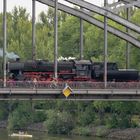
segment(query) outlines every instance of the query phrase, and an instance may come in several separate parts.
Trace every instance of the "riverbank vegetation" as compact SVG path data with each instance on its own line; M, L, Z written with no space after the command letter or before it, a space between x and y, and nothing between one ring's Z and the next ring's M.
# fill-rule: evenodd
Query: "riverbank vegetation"
M22 129L27 130L30 125L33 124L38 123L42 123L44 127L38 129L45 131L51 134L66 134L87 135L91 135L95 134L97 136L102 136L106 134L107 134L110 129L115 128L123 129L130 128L139 127L140 117L139 119L140 113L140 103L138 102L116 102L94 101L87 102L75 101L34 101L33 100L32 105L30 101L12 101L8 102L1 102L0 105L1 111L0 116L0 120L7 119L8 123L7 128L10 130L17 129L15 130L20 130ZM9 111L6 111L8 107Z
M14 129L26 129L32 124L41 122L45 126L45 130L49 133L64 134L91 135L95 130L97 135L101 135L106 134L108 129L115 128L122 128L139 127L140 123L140 102L121 102L89 101L88 102L82 101L59 101L6 101L0 102L0 120L8 120L8 124L7 128L11 130ZM14 52L19 55L22 60L26 60L32 58L31 27L32 24L30 16L24 8L20 7L19 8L15 7L12 12L7 13L7 32L8 36L7 41L7 50L10 52ZM58 30L58 51L59 56L67 57L69 56L79 58L80 38L80 20L77 18L67 14L59 11L58 18L59 23ZM36 58L39 59L53 60L54 33L53 24L53 18L54 12L52 8L49 8L47 13L43 12L38 16L38 20L36 22ZM84 21L84 59L91 59L94 61L103 61L104 39L103 30L100 29ZM125 68L125 58L126 42L115 36L109 33L108 36L108 60L113 61L118 63L119 67ZM131 46L130 61L130 68L136 68L140 70L140 56L139 49ZM140 11L137 9L131 9L132 17L133 21L138 24L140 23L140 17L139 19ZM125 28L121 26L109 20L109 24L117 28ZM3 45L2 34L2 29L0 27L0 49ZM2 27L2 13L0 15L0 26ZM100 20L102 20L102 17L95 16ZM140 38L138 35L138 39Z

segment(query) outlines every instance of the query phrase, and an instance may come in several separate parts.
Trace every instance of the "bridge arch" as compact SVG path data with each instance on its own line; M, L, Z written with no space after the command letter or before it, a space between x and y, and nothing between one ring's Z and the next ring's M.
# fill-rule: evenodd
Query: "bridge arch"
M75 16L79 18L81 18L86 21L102 29L104 29L104 23L96 19L90 15L88 14L90 13L85 13L84 11L72 8L68 6L64 5L60 3L58 5L58 9L65 12ZM118 37L122 39L127 41L137 47L140 48L140 41L135 38L131 35L126 33L127 32L121 31L120 30L115 28L108 25L108 31ZM54 7L54 2L51 0L36 0L39 2L49 6Z

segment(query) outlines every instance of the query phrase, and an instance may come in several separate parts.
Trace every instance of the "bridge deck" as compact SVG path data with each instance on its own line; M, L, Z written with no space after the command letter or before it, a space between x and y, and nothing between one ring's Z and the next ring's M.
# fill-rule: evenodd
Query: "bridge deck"
M66 84L65 82L58 82L60 83L54 82L36 82L38 83L30 82L8 82L6 88L0 88L0 100L4 100L17 99L21 100L26 99L32 99L36 100L47 99L60 99L79 100L139 100L140 98L140 82L134 82L128 83L124 82L118 83L120 82L114 83L112 83L114 82L108 83L106 90L104 87L104 83L97 82L69 82ZM66 98L63 93L63 89L64 89L66 85L67 85L72 89L72 93Z
M20 88L3 88L1 89L0 90L0 99L3 100L17 99L21 100L30 99L38 100L57 99L61 99L78 100L139 100L140 98L140 89L83 89L79 90L77 89L73 89L73 91L67 99L63 94L61 89L32 89L26 88L28 89Z

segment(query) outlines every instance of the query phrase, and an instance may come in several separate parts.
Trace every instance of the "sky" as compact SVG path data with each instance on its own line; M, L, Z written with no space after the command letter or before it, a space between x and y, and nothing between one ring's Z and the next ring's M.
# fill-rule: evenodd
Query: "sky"
M21 6L27 9L27 12L31 13L29 14L32 15L32 0L7 0L7 11L12 11L15 5L16 7ZM36 2L36 16L38 16L38 14L42 11L47 11L47 6L38 2ZM99 6L103 5L104 1L105 0L87 0L85 1L91 2ZM0 12L4 11L3 10L3 0L0 0ZM115 0L108 0L109 4L110 3ZM64 0L60 0L58 1L64 2Z

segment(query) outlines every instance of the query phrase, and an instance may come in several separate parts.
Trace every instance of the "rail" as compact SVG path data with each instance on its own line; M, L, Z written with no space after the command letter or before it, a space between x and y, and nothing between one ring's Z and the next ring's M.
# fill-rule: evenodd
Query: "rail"
M104 89L104 83L102 82L74 82L70 81L62 82L58 82L50 81L52 82L42 81L35 82L31 81L7 81L6 86L6 88L29 88L46 89L63 89L67 84L70 88L75 89ZM140 89L140 82L109 82L107 84L107 88L105 89ZM4 87L3 86L3 82L0 82L0 88Z

